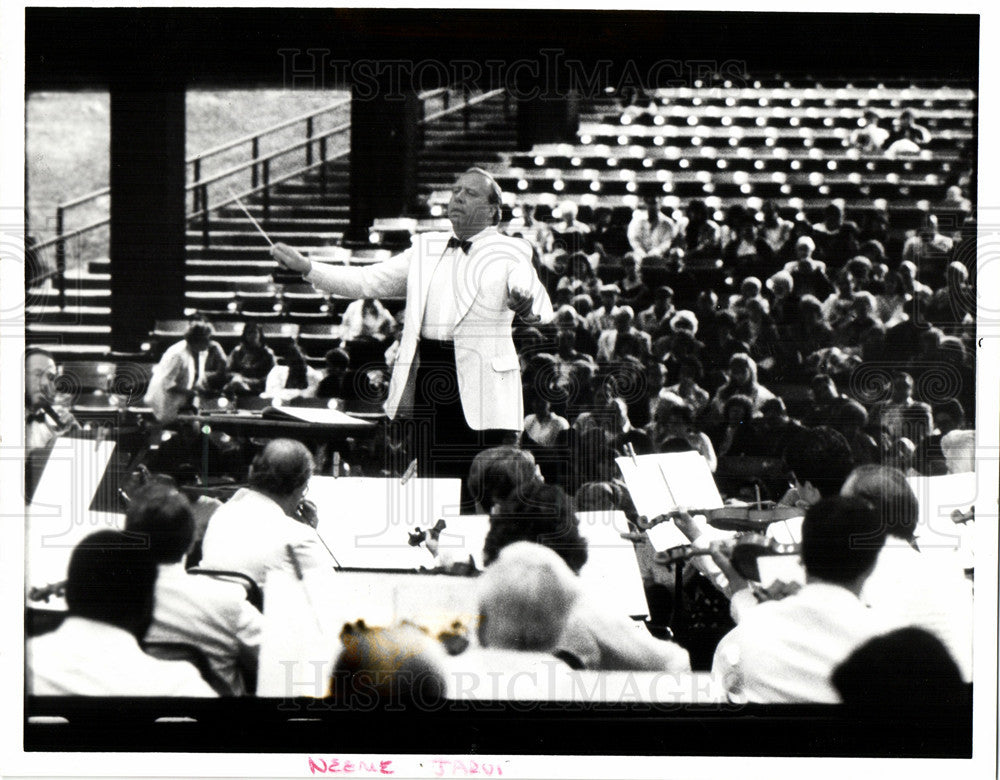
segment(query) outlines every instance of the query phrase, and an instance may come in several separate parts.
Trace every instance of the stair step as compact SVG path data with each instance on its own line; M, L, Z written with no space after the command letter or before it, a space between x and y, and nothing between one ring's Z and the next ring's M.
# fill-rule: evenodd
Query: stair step
M267 228L267 232L273 241L279 241L294 246L307 246L322 245L329 242L339 241L342 236L342 232L325 232L315 231L293 232L273 231ZM252 246L260 248L260 251L267 252L269 247L263 237L255 230L250 225L246 231L220 231L211 233L209 246ZM202 232L188 230L186 236L188 244L201 245Z
M70 361L92 360L97 361L107 358L111 352L111 346L107 343L83 344L66 344L58 343L41 338L33 338L26 332L26 344L32 346L40 346L46 348L52 355L58 365Z
M39 343L47 341L56 342L63 345L89 345L108 344L110 340L111 329L109 324L100 325L96 324L81 325L77 324L52 324L29 321L25 323L25 339L27 343Z
M342 220L327 219L317 216L312 218L294 217L285 217L277 218L273 217L267 220L257 219L268 234L291 233L303 233L310 232L314 233L337 232L337 227L341 224ZM210 229L213 236L223 236L233 234L241 234L249 231L257 234L252 225L243 214L238 218L213 218L210 222ZM188 232L197 232L200 236L201 232L200 226L190 225Z

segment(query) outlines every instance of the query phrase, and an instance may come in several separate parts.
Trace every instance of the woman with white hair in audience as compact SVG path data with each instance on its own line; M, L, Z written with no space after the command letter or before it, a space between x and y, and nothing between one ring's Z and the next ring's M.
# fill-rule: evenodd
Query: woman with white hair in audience
M729 360L727 381L719 388L709 406L709 416L713 422L723 421L726 402L735 395L743 395L751 400L753 414L758 413L765 402L775 397L773 393L758 382L757 373L757 364L750 356L744 353L737 353Z
M966 473L975 471L975 430L953 430L941 437L941 448L944 454L948 474Z
M864 465L854 469L843 485L840 495L863 499L877 509L886 538L872 573L865 584L860 597L864 602L898 620L901 625L912 625L928 630L943 642L959 667L965 680L972 680L972 641L973 601L971 584L953 555L940 556L935 548L952 540L936 540L929 528L917 534L921 515L918 498L900 469L876 465ZM865 544L865 539L858 539L856 543Z

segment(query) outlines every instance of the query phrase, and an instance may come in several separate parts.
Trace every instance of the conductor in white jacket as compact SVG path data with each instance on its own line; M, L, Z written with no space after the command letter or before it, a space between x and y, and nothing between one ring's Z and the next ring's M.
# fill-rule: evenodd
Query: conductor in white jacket
M502 191L488 172L472 167L456 179L447 213L454 232L418 233L409 249L382 263L364 267L346 267L314 264L295 249L279 243L272 250L272 256L322 291L350 298L406 298L404 327L385 406L391 420L414 420L414 451L421 476L466 476L473 456L483 448L509 441L522 428L524 414L519 363L511 332L515 314L527 323L549 322L553 317L552 305L533 268L530 243L498 233Z

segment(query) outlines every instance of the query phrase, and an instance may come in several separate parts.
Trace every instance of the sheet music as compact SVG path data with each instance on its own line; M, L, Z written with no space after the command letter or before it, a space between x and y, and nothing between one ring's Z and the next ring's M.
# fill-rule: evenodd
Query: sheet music
M618 613L633 616L648 616L648 607L633 543L620 535L629 531L627 520L623 512L617 511L590 511L577 513L580 533L588 541L588 560L580 572L580 577L587 591L600 598Z
M723 501L707 463L698 452L682 452L617 458L616 462L620 469L638 513L650 519L678 508L695 509L709 509L723 506Z
M310 482L308 498L316 504L319 517L318 533L343 567L411 570L435 565L434 556L423 546L409 546L409 534L417 529L427 530L433 527L438 519L456 515L460 504L460 479L429 479L413 478L403 484L397 479L314 476Z
M314 424L362 426L370 426L374 423L356 418L335 409L308 407L288 407L272 408L267 411L267 416L273 418L277 416L286 416L291 419Z

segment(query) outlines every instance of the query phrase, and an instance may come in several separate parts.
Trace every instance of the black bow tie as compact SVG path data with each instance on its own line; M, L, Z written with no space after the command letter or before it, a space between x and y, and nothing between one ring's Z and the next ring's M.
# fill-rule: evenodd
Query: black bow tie
M26 413L26 423L30 423L37 422L44 423L46 419L45 411L41 410Z
M460 248L463 253L467 254L471 251L472 241L468 240L463 241L454 236L453 236L448 240L447 248L450 249Z

